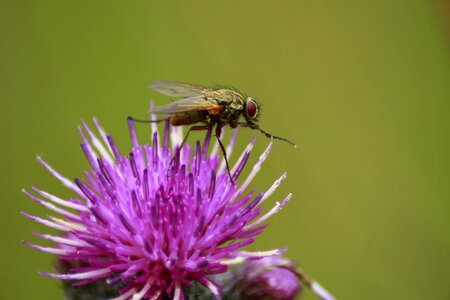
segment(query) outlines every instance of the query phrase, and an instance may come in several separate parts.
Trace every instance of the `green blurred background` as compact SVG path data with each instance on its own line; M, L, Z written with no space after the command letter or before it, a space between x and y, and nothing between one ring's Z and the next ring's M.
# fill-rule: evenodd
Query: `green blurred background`
M103 125L116 139L124 153L130 149L125 118L128 114L145 118L150 97L163 104L168 99L148 90L147 85L154 80L165 79L207 84L212 83L230 84L259 98L264 106L261 124L265 129L296 141L301 147L296 150L283 143L276 143L271 155L253 185L259 190L265 189L286 170L289 177L267 204L280 200L290 191L295 196L284 210L270 220L270 225L251 249L266 249L288 246L287 254L340 299L450 299L450 148L449 137L450 79L449 6L446 1L383 0L379 1L101 1L1 1L0 5L0 94L2 105L1 190L2 194L1 225L2 230L0 299L62 299L58 281L38 276L37 270L52 271L53 257L27 248L19 242L23 239L37 241L30 232L48 230L20 216L21 209L44 217L48 212L21 194L21 188L36 185L63 197L71 195L36 162L36 155L41 155L68 178L80 177L88 166L79 148L80 139L76 127L82 118L99 117ZM269 141L260 135L251 162L257 158ZM237 148L242 149L254 133L242 129ZM148 139L148 129L144 125L139 129L142 139ZM191 142L204 134L194 133ZM303 299L315 299L309 292Z

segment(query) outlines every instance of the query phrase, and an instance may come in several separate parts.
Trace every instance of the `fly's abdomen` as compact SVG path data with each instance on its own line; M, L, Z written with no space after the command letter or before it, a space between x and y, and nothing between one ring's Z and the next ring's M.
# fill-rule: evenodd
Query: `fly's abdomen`
M174 126L183 125L188 125L200 122L204 122L205 121L208 114L207 111L189 111L191 112L187 112L172 114L170 118L170 124Z

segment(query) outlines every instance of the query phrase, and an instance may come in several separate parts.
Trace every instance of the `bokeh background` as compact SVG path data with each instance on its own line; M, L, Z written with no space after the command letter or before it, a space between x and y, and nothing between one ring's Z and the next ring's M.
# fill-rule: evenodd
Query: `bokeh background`
M20 190L35 185L64 197L71 195L36 162L36 155L41 155L68 178L79 177L88 166L79 148L80 139L76 127L82 118L89 120L96 115L126 153L130 148L125 118L129 115L146 118L150 98L165 104L167 98L150 91L146 86L154 80L165 79L205 84L216 83L230 84L259 98L263 104L262 127L291 139L301 145L298 150L278 141L253 186L260 190L266 189L285 170L289 177L272 198L272 204L293 191L294 198L283 211L270 220L270 226L250 249L266 249L288 246L287 254L340 299L450 299L450 113L450 6L447 1L403 0L357 1L49 1L23 1L1 0L0 5L0 84L2 145L1 152L1 246L0 299L63 299L58 281L38 276L38 270L52 271L53 256L28 249L20 243L22 239L37 241L30 232L48 230L20 216L21 209L44 217L48 212L21 194ZM253 163L270 141L260 135L252 158ZM242 150L255 132L241 130L238 147ZM143 125L139 130L143 140L149 138L149 129ZM203 133L194 133L190 141L203 137ZM303 299L315 299L307 291Z

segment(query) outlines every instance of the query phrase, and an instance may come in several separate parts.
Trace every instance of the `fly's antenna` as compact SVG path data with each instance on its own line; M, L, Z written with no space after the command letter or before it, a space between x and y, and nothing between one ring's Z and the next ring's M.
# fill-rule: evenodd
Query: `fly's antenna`
M291 141L282 137L276 136L273 135L262 129L258 127L257 128L253 128L259 130L261 132L267 137L271 139L276 139L281 140L290 144L295 148L297 148L297 145Z

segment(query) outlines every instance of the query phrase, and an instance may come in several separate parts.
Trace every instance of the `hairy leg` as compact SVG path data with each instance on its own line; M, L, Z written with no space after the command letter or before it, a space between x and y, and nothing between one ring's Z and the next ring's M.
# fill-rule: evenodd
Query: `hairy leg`
M215 131L216 137L223 155L224 157L225 162L227 170L231 183L234 184L234 182L231 174L227 157L227 154L224 146L221 140L220 139L221 131L222 127L219 125L217 125Z

